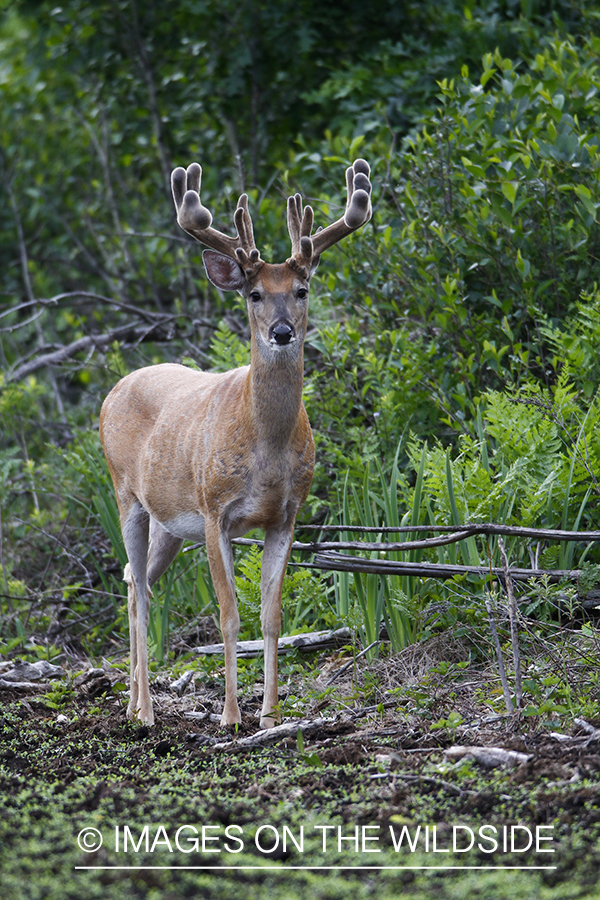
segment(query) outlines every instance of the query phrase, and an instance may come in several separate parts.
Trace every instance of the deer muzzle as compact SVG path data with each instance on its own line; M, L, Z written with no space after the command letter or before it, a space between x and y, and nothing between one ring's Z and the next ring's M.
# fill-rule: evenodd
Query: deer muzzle
M270 338L270 342L282 346L289 344L296 340L295 330L294 330L293 326L286 322L281 322L271 328Z

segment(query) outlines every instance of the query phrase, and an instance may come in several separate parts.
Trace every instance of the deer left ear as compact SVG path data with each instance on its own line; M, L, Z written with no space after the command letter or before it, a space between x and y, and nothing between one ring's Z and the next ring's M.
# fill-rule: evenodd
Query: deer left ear
M247 281L243 270L235 260L220 253L209 249L203 251L202 257L204 266L209 279L216 287L222 290L228 290L241 291Z

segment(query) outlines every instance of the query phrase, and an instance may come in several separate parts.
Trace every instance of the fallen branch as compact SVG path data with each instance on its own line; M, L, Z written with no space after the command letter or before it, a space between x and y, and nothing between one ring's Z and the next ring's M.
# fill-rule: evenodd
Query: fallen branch
M282 654L296 649L304 651L322 650L345 645L352 639L352 631L348 628L342 628L332 631L325 631L280 637L277 653ZM264 652L264 640L249 640L237 642L237 653L238 657L250 658L260 655ZM216 643L195 648L194 652L205 655L224 654L224 643Z
M313 563L304 563L303 567L337 571L360 572L387 575L408 575L426 578L451 579L458 575L475 575L481 578L492 576L500 579L504 578L504 569L486 566L468 566L419 562L418 563L380 559L374 560L350 556L339 553L330 552L315 555ZM564 579L573 581L577 581L582 573L578 570L518 569L511 569L512 580L523 581L546 576L552 584Z
M396 528L389 527L337 526L297 526L297 528L316 528L323 530L352 531L358 533L403 533L437 531L443 534L438 537L398 542L356 541L331 541L293 542L292 550L300 552L313 553L346 550L362 550L370 552L394 552L424 549L452 544L476 535L495 535L516 536L534 539L573 542L582 541L593 542L600 541L600 531L574 532L562 530L524 528L513 526L497 525L493 523L474 523L461 526L404 526ZM260 539L248 538L237 538L232 542L240 546L263 546L264 542ZM201 543L195 543L185 548L186 553L203 546Z
M192 670L188 670L179 678L171 683L170 688L173 691L179 696L183 696L182 695L194 676L194 672Z
M360 652L346 663L331 676L327 681L325 685L327 687L344 674L350 667L354 665L357 660L365 655L369 651L380 644L381 640L376 640Z
M432 525L390 526L318 525L306 525L296 524L295 530L310 530L364 533L393 533L432 532L450 534L467 531L469 536L478 535L495 535L514 536L564 541L600 541L600 530L590 531L572 531L557 529L549 529L514 526L492 523L466 523L458 526Z
M335 728L337 734L341 727L345 730L353 729L353 725L349 722L345 723L330 719L321 718L313 720L305 720L301 719L259 731L253 735L243 738L215 744L213 749L228 749L232 747L258 747L291 737L295 738L300 731L303 737L308 737L325 729Z
M419 541L390 542L350 541L302 542L294 541L291 549L302 552L334 551L344 549L378 551L384 552L389 551L400 551L426 548L446 545L454 543L472 536L472 532L468 530L462 530L453 534ZM262 546L264 542L255 539L239 538L232 541L239 545L257 545Z
M52 689L52 685L48 682L18 682L10 681L0 677L0 690L14 690L20 692L44 692Z
M382 709L394 709L398 707L398 700L394 699L377 704L359 708L344 707L344 716L348 717L354 720L375 714L380 714ZM383 734L392 734L400 733L403 729L399 730L395 729L388 732L377 731L376 735L380 736Z
M61 677L65 674L64 669L60 666L54 665L45 660L40 660L32 664L22 659L17 659L12 667L0 673L0 679L7 683L28 683L38 681L49 678L57 678Z
M399 779L408 784L427 784L441 788L451 794L457 796L462 797L469 794L475 794L475 790L466 790L443 779L421 775L410 775L396 772L375 773L368 777L372 780L390 778L393 780Z
M585 720L581 718L575 718L574 723L584 730L590 737L586 741L586 745L591 742L596 741L600 741L600 729L593 726Z
M501 766L515 767L529 761L533 755L497 747L461 746L456 745L444 750L444 755L452 759L460 759L466 757L472 757L474 760L485 768L493 768Z

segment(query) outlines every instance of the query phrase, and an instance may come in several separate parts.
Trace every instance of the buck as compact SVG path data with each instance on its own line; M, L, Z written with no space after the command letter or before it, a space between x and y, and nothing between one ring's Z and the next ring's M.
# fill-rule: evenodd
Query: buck
M220 290L236 290L246 299L251 335L251 364L223 373L202 372L172 363L141 368L124 377L105 398L100 417L100 434L117 498L123 539L128 558L123 577L127 584L130 643L130 696L127 715L153 725L154 717L149 688L147 634L151 588L171 564L186 539L204 542L219 606L224 649L226 690L221 725L232 725L241 721L237 698L237 639L240 621L236 605L232 540L257 527L265 531L261 578L261 623L264 640L264 693L260 723L265 729L279 721L277 661L283 579L291 548L296 514L308 495L314 468L314 441L302 399L304 342L307 326L309 285L321 253L363 225L371 216L369 164L359 158L346 172L347 202L343 217L313 234L313 209L303 205L299 194L288 198L287 217L292 256L281 264L264 263L255 244L247 195L241 195L234 216L236 236L229 236L212 227L212 214L200 203L201 169L197 163L172 171L172 188L179 226L206 246L202 259L209 279Z

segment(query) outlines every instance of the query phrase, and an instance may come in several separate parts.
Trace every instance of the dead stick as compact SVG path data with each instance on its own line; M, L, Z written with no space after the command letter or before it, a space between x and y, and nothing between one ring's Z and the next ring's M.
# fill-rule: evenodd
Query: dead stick
M509 564L502 537L498 537L498 544L503 564L505 582L505 586L508 598L509 614L515 675L515 695L517 708L522 709L522 691L521 668L520 654L518 634L518 610L513 587Z
M512 701L507 679L501 647L498 635L489 595L486 593L484 598L491 632L496 654L498 664L498 668L503 690L506 708L510 716L514 711L514 707Z
M333 682L348 670L357 660L363 656L370 650L381 643L381 640L376 640L345 664L336 672L330 677L326 683L326 687L330 686Z

